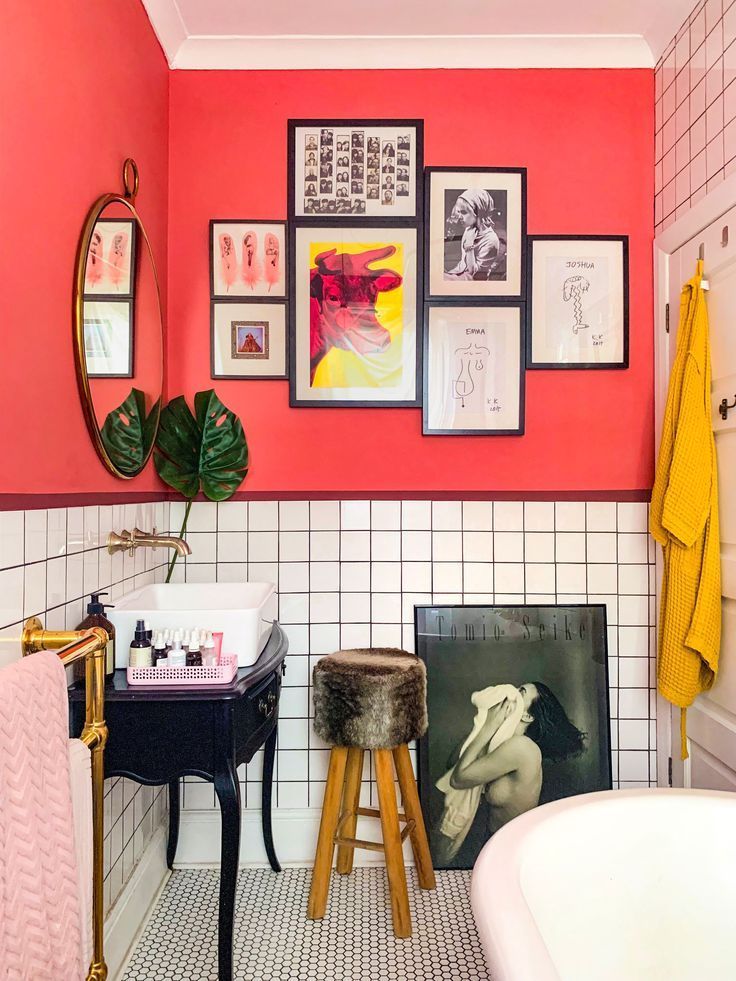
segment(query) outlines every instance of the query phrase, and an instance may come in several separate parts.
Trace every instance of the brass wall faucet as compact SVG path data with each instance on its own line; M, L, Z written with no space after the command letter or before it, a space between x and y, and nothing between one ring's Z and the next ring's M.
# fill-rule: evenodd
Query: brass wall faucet
M178 537L157 535L155 527L152 533L145 533L135 527L133 531L123 530L120 535L112 531L107 536L107 549L110 554L120 551L129 551L132 556L136 548L145 547L155 549L161 547L174 549L180 557L191 555L191 549L185 540Z

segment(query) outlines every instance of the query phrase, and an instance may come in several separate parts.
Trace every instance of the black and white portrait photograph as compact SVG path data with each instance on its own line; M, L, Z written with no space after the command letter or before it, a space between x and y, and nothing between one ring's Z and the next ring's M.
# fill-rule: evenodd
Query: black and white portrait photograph
M421 220L424 195L423 138L423 121L406 119L338 120L288 120L288 212L290 220L344 214L345 197L339 186L346 183L345 174L349 177L348 189L351 198L360 199L351 203L351 213L397 223L407 220ZM369 171L382 172L392 180L377 193L368 190L377 182L365 180ZM401 157L401 175L397 177L396 160ZM403 186L399 195L396 186L399 180Z
M490 297L521 298L524 287L523 272L525 260L525 170L427 168L428 255L427 294L432 297Z
M611 788L610 737L605 605L433 606L415 608L416 652L426 663L429 728L419 747L420 793L435 868L471 868L484 844L501 828L515 817L551 800Z

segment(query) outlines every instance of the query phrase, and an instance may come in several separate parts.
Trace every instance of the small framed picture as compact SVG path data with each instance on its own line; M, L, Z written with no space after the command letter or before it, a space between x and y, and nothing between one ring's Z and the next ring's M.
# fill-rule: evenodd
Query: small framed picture
M267 303L260 301L211 301L211 377L229 379L285 379L287 375L286 350L286 304Z
M418 228L345 223L339 226L292 225L291 244L290 405L295 406L419 406L418 378L421 352L421 332L419 317L421 243Z
M528 297L527 369L625 369L629 363L628 236L548 236L529 236L530 249Z
M290 219L304 222L358 218L406 224L410 220L421 220L423 172L423 120L359 119L345 120L291 119L288 124L288 211Z
M282 300L286 298L286 226L285 222L257 221L234 219L212 219L210 223L210 278L212 299L223 299L235 297L258 297L265 301Z
M426 304L424 327L423 429L424 435L521 435L524 431L524 304L449 304L436 302Z
M134 332L134 304L132 299L90 299L84 298L83 306L85 360L88 378L133 378Z
M136 235L136 222L132 219L101 219L96 222L91 235L85 270L84 294L126 297L133 297L135 285Z
M526 168L502 168L428 167L425 173L426 256L427 268L425 279L428 298L472 298L523 299L525 284L526 234Z

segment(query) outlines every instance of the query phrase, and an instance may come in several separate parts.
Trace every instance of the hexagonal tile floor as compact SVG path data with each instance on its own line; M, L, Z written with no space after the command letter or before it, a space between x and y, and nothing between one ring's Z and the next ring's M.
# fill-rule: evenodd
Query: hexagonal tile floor
M333 875L327 914L320 922L305 919L311 869L289 869L277 875L266 869L250 869L240 872L236 902L234 954L236 981L426 981L490 981L472 915L469 898L470 872L439 871L436 891L419 890L412 868L407 870L414 932L412 938L398 941L392 933L385 874L383 868L359 868L350 876ZM124 981L217 981L217 901L219 877L217 870L179 870L172 875L124 974Z

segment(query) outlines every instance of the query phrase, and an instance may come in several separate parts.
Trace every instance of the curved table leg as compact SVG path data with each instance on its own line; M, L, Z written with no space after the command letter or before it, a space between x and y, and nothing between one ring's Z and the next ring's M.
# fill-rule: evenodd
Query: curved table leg
M172 871L177 848L178 841L180 814L180 782L178 778L175 778L168 783L169 797L169 824L167 848L167 867Z
M262 829L265 848L270 865L274 872L282 872L281 867L275 852L272 830L271 804L272 796L273 775L277 734L277 727L274 728L264 745L264 757L262 787Z
M219 981L232 981L234 905L239 863L241 820L241 808L240 789L236 770L232 760L222 760L222 768L215 773L214 784L221 811L222 840L221 845L219 910L218 929L218 973Z

